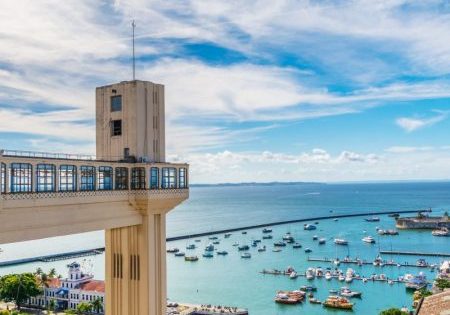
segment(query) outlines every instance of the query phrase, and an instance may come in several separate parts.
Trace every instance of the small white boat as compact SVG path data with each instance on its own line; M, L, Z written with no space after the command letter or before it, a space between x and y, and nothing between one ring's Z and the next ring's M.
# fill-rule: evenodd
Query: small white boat
M315 278L315 270L312 268L308 268L305 275L307 280L311 280Z
M180 252L180 251L174 254L176 257L184 257L185 255L185 253L184 252Z
M337 258L333 261L334 265L339 266L340 265L340 261L339 258Z
M177 248L169 248L168 250L167 248L167 253L175 253L179 252L179 249Z
M247 252L242 254L241 253L241 258L243 258L247 259L251 258L251 254Z
M317 267L315 270L315 276L317 277L321 277L325 274L323 274L323 269L321 267Z
M188 250L192 250L196 248L196 245L194 244L190 244L186 246L187 251Z
M263 246L258 248L258 252L262 252L266 251L266 246L265 245Z
M315 225L309 224L304 224L304 230L315 230L317 227Z
M318 236L316 235L314 235L313 238L313 240L318 240Z
M327 280L331 280L332 278L331 272L329 271L328 270L325 274L325 279Z
M229 233L226 233L224 236L224 238L228 238L233 234Z
M210 243L205 247L205 251L210 252L210 251L214 251L214 245L211 243Z
M342 287L340 291L340 295L346 297L361 297L362 293L357 291L353 291L351 290L347 287Z
M448 229L444 227L444 228L433 230L432 233L433 236L439 236L443 237L450 236L450 232L449 229Z
M340 281L344 281L345 280L345 276L343 274L339 274L338 279Z
M326 239L324 238L320 238L318 242L319 245L322 245L326 243Z
M366 218L365 221L370 222L379 222L380 220L380 218L375 216L374 217Z
M349 283L353 281L354 274L354 270L350 268L348 268L346 272L345 278L345 282Z
M298 276L297 272L293 271L292 271L289 276L290 279L296 279Z
M367 236L363 238L362 237L362 241L366 243L369 243L374 244L376 242L374 238L371 236Z
M334 241L335 244L338 245L348 245L348 241L344 239L339 238L335 238Z

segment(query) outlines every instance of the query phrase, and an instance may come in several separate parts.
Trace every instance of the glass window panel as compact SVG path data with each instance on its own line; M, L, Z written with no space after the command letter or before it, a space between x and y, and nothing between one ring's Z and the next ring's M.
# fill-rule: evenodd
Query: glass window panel
M187 187L186 174L186 168L180 168L179 171L179 188L185 188Z
M6 193L6 165L5 163L1 163L0 166L0 193Z
M11 169L10 190L12 193L23 192L32 192L32 165L27 163L11 163Z
M122 109L122 99L121 95L116 95L118 96L112 96L111 99L111 112L121 111Z
M50 164L39 164L37 165L36 174L36 191L39 192L51 192L55 191L55 173L56 173L55 169L56 169L54 165Z
M145 171L145 168L141 167L134 167L136 168L132 168L131 188L131 189L135 190L144 189L146 188Z
M99 190L112 190L113 188L113 171L112 167L108 167L102 166L98 168L98 180Z
M60 166L59 175L59 190L62 191L76 191L77 187L77 170L76 166L72 165L62 165Z
M163 168L162 173L163 171L162 180L162 188L176 188L176 169L174 168Z
M159 187L159 169L156 167L152 167L151 170L151 174L150 189L158 189Z
M81 176L81 190L84 191L91 191L95 190L96 182L95 167L91 166L81 166L80 170Z
M115 189L118 190L127 190L128 188L128 168L124 167L118 167L114 170L116 171L115 178Z

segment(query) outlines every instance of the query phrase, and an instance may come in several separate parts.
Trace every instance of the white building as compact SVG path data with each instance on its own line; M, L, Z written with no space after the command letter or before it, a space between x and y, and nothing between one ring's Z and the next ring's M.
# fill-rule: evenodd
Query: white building
M64 279L53 278L49 280L48 287L43 288L43 295L34 298L30 298L29 305L32 306L45 308L49 305L51 300L55 300L57 308L61 310L72 309L76 309L79 303L90 303L98 299L101 301L104 309L105 282L100 280L94 280L92 274L84 274L79 263L74 262L69 265L68 278ZM103 314L103 309L98 312ZM96 313L94 309L92 313Z

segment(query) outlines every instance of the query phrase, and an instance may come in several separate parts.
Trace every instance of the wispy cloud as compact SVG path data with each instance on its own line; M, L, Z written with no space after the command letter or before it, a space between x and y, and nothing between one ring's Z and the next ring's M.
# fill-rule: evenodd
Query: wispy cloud
M418 129L431 126L446 119L448 117L449 113L450 112L438 111L438 114L432 117L424 118L401 117L396 120L396 124L408 132L412 132Z

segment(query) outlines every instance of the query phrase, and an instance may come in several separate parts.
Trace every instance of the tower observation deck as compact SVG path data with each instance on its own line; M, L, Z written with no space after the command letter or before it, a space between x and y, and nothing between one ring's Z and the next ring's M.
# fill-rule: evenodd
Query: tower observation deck
M0 150L0 244L99 230L105 230L106 250L106 298L105 311L107 315L165 315L166 297L166 263L165 259L166 213L189 197L189 165L165 163L165 119L164 86L145 81L133 80L96 88L96 157L64 154Z

